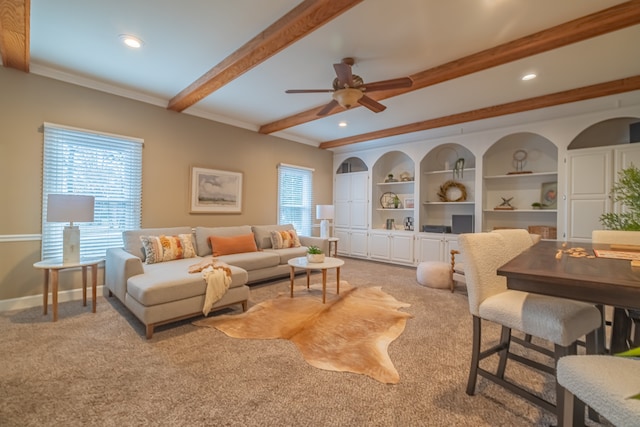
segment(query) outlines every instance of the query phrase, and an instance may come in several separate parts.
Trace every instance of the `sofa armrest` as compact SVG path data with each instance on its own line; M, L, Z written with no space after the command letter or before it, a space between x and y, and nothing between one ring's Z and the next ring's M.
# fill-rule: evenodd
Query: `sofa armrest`
M312 246L316 246L320 248L325 254L329 255L329 243L328 239L319 237L309 236L299 236L299 238L301 245L307 247Z
M122 248L109 248L106 253L105 270L105 284L112 293L115 294L123 303L127 289L127 279L135 275L143 274L144 270L142 260L136 256L129 253Z

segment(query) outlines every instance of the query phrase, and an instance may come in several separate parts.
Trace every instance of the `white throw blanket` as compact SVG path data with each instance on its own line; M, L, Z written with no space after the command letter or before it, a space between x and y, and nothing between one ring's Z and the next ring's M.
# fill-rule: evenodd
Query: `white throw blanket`
M206 317L211 310L214 304L221 299L228 289L232 280L227 267L218 265L206 267L201 273L207 284L204 306L203 307L203 313Z
M214 304L221 299L228 289L231 283L231 271L228 265L213 258L208 258L189 267L189 273L203 272L201 273L207 285L206 289L205 300L203 307L203 313L206 317L211 310Z

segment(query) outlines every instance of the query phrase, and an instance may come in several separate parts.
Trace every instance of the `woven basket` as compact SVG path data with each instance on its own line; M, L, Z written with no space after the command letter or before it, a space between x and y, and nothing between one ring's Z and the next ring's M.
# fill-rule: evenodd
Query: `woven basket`
M528 226L529 233L534 234L539 234L542 239L549 239L553 240L557 238L557 228L549 226Z

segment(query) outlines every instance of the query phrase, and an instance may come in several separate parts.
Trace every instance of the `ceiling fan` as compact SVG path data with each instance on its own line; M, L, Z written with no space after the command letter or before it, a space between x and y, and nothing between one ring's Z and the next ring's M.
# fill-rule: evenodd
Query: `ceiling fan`
M316 115L321 116L326 115L339 105L347 109L358 103L376 113L383 111L386 107L365 94L369 92L394 89L411 87L413 83L412 79L408 77L387 80L369 83L365 83L361 77L352 73L353 58L343 58L341 63L333 64L337 76L333 82L333 89L308 89L286 90L285 93L317 93L332 92L333 100L323 107Z

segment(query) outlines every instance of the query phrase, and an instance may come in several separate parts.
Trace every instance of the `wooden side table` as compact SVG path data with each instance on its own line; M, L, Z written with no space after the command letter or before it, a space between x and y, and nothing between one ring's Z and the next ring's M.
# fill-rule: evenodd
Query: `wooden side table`
M327 239L329 244L329 251L328 256L332 256L331 254L331 250L332 244L334 248L333 257L337 257L338 251L338 246L339 238L335 237L331 237Z
M326 257L324 262L318 263L309 263L306 257L299 257L288 260L288 264L290 267L290 286L291 284L290 295L293 299L294 292L295 268L303 268L306 270L307 282L307 288L310 288L310 276L311 270L322 270L322 299L323 305L326 301L326 289L327 269L336 269L336 293L339 294L340 288L340 267L344 265L344 261L336 258Z
M87 306L87 269L91 266L92 278L92 312L96 313L97 283L97 269L98 265L104 259L88 259L73 263L63 263L62 260L45 260L38 262L33 265L36 268L44 270L43 308L43 314L47 315L49 284L51 282L53 322L57 321L58 313L58 278L60 270L82 267L83 297L83 306Z

